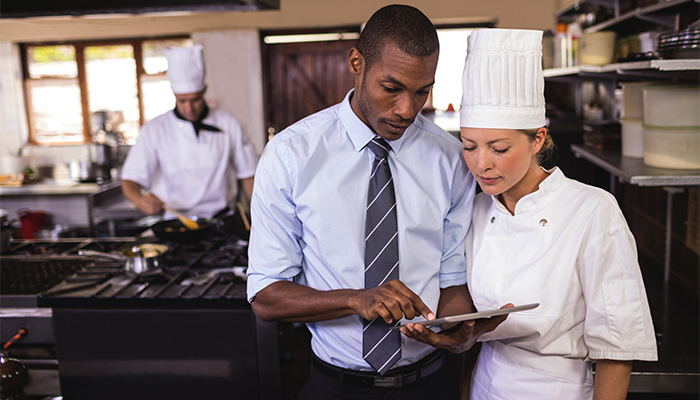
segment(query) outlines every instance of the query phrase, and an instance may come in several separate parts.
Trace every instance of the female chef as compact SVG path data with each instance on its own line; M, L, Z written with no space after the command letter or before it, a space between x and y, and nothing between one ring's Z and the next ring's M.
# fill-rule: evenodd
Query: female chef
M544 84L541 67L541 31L486 29L471 33L463 80L463 96L461 114L461 135L464 159L483 191L475 200L472 225L467 242L467 283L476 310L494 309L507 302L515 304L541 303L535 310L513 313L497 328L479 339L483 344L472 376L471 399L624 399L628 390L632 360L656 361L657 353L654 330L637 257L635 241L613 196L604 191L567 178L559 168L543 169L538 164L554 147L545 125ZM457 352L467 349L459 333L437 335L422 325L409 324L401 330L408 337ZM592 379L592 363L596 363L596 380Z

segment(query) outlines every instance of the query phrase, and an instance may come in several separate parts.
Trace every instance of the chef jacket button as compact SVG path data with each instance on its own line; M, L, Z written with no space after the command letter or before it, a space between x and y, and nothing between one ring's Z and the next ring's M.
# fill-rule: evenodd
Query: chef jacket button
M184 124L182 123L178 123L178 127L180 128L183 128L184 126Z
M493 223L494 223L496 219L495 216L491 218L490 222Z
M539 222L540 226L542 226L543 227L547 225L548 221L545 219L541 219Z

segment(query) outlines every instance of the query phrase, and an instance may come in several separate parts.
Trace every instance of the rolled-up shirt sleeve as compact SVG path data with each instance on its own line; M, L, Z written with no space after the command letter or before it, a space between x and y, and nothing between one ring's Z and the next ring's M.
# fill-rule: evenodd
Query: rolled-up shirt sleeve
M465 239L471 220L475 188L475 181L469 172L464 161L460 160L460 165L457 169L452 184L451 207L443 222L443 255L440 270L440 288L443 289L451 286L466 285L466 272Z
M249 262L247 273L247 301L252 302L258 292L274 282L285 280L290 281L301 273L303 256L299 240L301 233L301 223L296 215L296 206L292 199L292 190L294 178L289 157L278 141L272 140L265 148L255 174L256 178L251 205L251 217L252 221L248 252Z

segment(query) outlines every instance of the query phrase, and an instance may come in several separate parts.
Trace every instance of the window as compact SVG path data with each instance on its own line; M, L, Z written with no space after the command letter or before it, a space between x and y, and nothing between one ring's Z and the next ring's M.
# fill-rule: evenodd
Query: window
M464 28L462 29L437 29L441 49L436 74L435 83L432 90L432 106L437 110L447 111L451 103L455 110L459 109L461 103L462 87L462 75L467 53L467 38L475 28Z
M83 42L52 44L23 44L23 51L25 88L29 127L29 141L36 144L53 145L115 140L126 143L134 143L142 124L174 107L175 100L166 76L167 63L163 50L167 47L192 45L191 39L183 37L159 39L143 39L90 43Z

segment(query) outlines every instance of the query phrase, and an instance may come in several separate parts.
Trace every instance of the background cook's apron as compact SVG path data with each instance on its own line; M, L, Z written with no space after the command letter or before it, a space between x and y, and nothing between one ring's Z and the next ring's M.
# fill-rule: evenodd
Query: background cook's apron
M498 341L492 341L483 343L473 375L470 393L470 400L550 399L585 400L592 400L593 390L593 382L591 364L582 360L543 355L503 344Z

